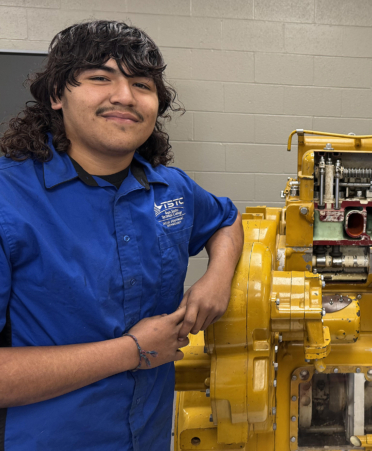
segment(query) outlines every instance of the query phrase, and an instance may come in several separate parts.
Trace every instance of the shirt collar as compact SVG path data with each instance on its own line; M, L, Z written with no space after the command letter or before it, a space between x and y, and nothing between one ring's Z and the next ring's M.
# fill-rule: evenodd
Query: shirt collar
M44 172L44 182L47 189L52 188L58 185L74 179L79 178L85 183L91 186L98 186L98 184L94 179L94 178L81 168L83 171L77 171L67 153L63 152L57 152L54 147L52 142L53 138L51 133L47 133L48 139L47 144L52 153L52 158L43 164ZM138 182L147 190L149 189L149 183L161 183L167 185L169 185L151 165L149 162L137 153L135 153L131 166L131 172Z

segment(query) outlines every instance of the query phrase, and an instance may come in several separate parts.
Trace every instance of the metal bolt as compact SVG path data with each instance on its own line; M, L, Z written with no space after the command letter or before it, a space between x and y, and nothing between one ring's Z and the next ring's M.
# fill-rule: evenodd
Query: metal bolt
M274 348L275 352L276 354L278 351L278 347L276 344Z
M293 395L291 399L293 400L291 401L296 401L297 399L298 398L294 395L294 397Z
M278 380L274 379L273 384L274 387L278 386L277 385L277 381Z
M276 415L276 407L273 407L272 410L272 414L275 415Z
M278 369L278 363L277 362L273 362L274 370L277 371Z
M292 416L291 419L292 422L295 422L296 420L296 416Z
M371 369L367 371L367 375L370 376L372 376L372 369Z
M290 440L292 443L296 441L296 439L293 435Z
M282 337L281 333L280 335L279 333L279 338L278 339L279 343L281 343L283 338Z
M210 397L210 389L208 389L210 388L206 389L206 397Z
M306 364L307 363L310 363L310 359L305 359Z
M297 380L297 376L295 375L293 375L291 379L293 380L291 381L296 381Z
M357 369L356 367L356 373L360 373L361 371L362 370L358 367Z
M276 300L276 305L279 306L280 304L280 300L278 297Z
M332 305L333 305L333 300L330 300L329 304Z
M306 370L302 370L300 373L301 380L302 379L308 379L309 375L309 372Z
M306 207L302 207L300 208L300 212L302 215L306 215L308 212L308 208Z
M362 296L361 294L358 294L356 298L359 300L363 297Z
M322 288L325 288L326 284L325 281L322 281Z
M338 371L338 368L334 368L333 372L336 373L338 373L339 369Z
M213 422L213 415L211 414L209 418L209 421L212 422Z
M324 280L324 275L320 275L320 279L323 280Z
M322 317L326 315L326 311L325 308L322 308L321 315Z
M275 431L277 428L277 424L275 423L273 423L273 430Z
M288 182L290 179L291 181L291 177L287 177Z
M313 268L313 272L312 270L313 274L317 274L317 269L315 268Z

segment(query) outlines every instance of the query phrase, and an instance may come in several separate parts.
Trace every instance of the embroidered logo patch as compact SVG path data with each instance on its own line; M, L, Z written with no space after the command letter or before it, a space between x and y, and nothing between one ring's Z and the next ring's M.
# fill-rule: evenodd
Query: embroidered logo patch
M180 198L163 202L158 205L154 202L154 210L155 216L162 225L167 227L171 227L179 224L183 221L183 217L185 214L183 210L184 208L184 202L183 197Z

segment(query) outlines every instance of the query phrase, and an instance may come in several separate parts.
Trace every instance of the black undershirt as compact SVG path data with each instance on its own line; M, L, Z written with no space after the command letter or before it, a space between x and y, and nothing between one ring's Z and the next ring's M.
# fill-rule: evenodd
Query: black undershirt
M96 175L94 176L99 177L115 186L118 190L124 180L128 176L129 170L129 166L121 171L116 173L102 176ZM97 182L94 179L92 175L88 173L70 156L69 157L77 173L79 178L85 183L90 186L98 186Z

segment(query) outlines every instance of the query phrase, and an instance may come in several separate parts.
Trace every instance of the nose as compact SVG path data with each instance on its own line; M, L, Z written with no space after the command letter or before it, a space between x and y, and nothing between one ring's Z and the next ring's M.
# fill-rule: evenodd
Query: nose
M136 102L132 88L131 84L131 80L123 77L116 83L111 94L110 101L113 104L120 104L126 106L135 106Z

